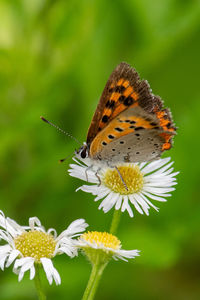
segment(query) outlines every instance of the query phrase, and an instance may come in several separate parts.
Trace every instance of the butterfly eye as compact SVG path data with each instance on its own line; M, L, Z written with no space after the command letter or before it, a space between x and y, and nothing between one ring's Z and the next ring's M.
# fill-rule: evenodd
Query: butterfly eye
M82 159L83 157L83 159L87 157L88 157L88 150L86 146L84 146L80 149L79 153Z
M86 158L87 156L87 150L86 149L82 149L84 150L80 153L81 157L82 158Z

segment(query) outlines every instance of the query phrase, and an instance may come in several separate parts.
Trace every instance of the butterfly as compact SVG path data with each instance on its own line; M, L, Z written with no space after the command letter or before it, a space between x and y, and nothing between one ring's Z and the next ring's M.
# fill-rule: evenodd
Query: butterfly
M159 96L152 94L149 84L146 80L141 80L136 70L126 63L122 62L114 69L107 82L93 117L88 131L86 143L76 152L82 159L89 158L98 163L105 163L109 166L116 166L116 164L127 162L136 162L151 161L159 158L164 151L170 149L172 145L172 139L176 132L176 128L173 123L171 113L169 109L163 107L163 103Z

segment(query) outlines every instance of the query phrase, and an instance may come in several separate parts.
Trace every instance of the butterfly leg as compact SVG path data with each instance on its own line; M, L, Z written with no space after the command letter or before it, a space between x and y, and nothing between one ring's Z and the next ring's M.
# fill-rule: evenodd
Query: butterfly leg
M88 179L88 173L87 172L94 167L93 166L92 164L91 167L90 165L87 169L86 167L85 173L86 177L86 181L90 181ZM99 182L98 186L102 185L101 184L101 180L99 175L98 174L98 173L100 169L100 167L95 173L95 175L97 178Z
M87 173L91 168L92 170L93 165L92 165L88 167L87 167L85 171L86 181L88 182L89 181L88 177L88 173Z
M128 188L119 170L115 165L115 168L124 186L127 191L128 191Z
M98 186L102 185L101 184L101 179L99 175L98 174L99 169L100 171L100 167L95 173L95 175L97 178L99 182Z

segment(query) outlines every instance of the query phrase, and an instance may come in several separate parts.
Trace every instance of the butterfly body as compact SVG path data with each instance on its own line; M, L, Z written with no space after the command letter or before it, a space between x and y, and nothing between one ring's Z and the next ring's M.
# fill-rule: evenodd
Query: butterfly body
M116 166L117 163L151 161L159 158L163 151L170 149L172 144L172 138L176 130L172 121L170 110L163 108L163 104L160 98L152 94L147 81L140 79L138 73L126 63L120 63L112 73L106 85L94 115L88 131L87 141L78 152L82 159L88 157L97 163L105 163L110 166Z

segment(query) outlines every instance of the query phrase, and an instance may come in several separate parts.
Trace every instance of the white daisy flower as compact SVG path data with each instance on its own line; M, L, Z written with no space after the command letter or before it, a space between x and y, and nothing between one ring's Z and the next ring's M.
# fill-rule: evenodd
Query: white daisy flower
M101 232L94 231L90 232L87 232L81 235L75 243L76 243L77 247L78 247L83 250L83 251L91 262L91 263L95 264L97 259L98 259L98 263L102 264L109 261L112 258L116 260L120 259L126 261L128 260L126 259L132 259L139 255L139 251L137 250L122 250L121 247L121 241L115 236L111 234L106 232Z
M50 285L54 280L57 285L61 283L61 279L59 273L54 267L51 259L56 255L65 253L65 254L73 258L77 253L77 249L74 245L73 237L78 236L84 231L88 224L86 224L84 219L78 219L71 223L66 230L64 230L58 237L55 229L51 228L46 231L44 227L41 224L40 220L36 217L29 218L29 226L21 226L11 219L5 217L2 211L0 211L0 239L5 241L6 245L0 246L0 267L3 271L5 267L9 267L14 262L13 272L19 275L18 276L19 282L23 277L25 272L30 270L30 279L32 280L35 275L35 264L39 264L43 267Z
M149 215L149 210L151 206L158 211L158 208L151 203L150 199L162 202L167 200L164 198L171 196L170 192L176 189L173 186L177 184L175 176L180 172L173 172L174 168L170 166L174 163L170 162L170 158L160 159L152 162L132 163L125 163L117 166L118 172L116 169L103 166L100 168L95 168L92 161L87 159L87 165L81 161L81 162L74 158L75 164L70 164L69 174L74 177L87 181L93 185L83 185L76 190L81 190L92 194L96 196L95 201L103 200L99 206L99 210L101 207L106 214L114 206L116 210L120 210L123 212L127 210L131 218L134 215L130 205L130 202L139 213ZM127 188L127 190L119 174L119 172L125 183Z

